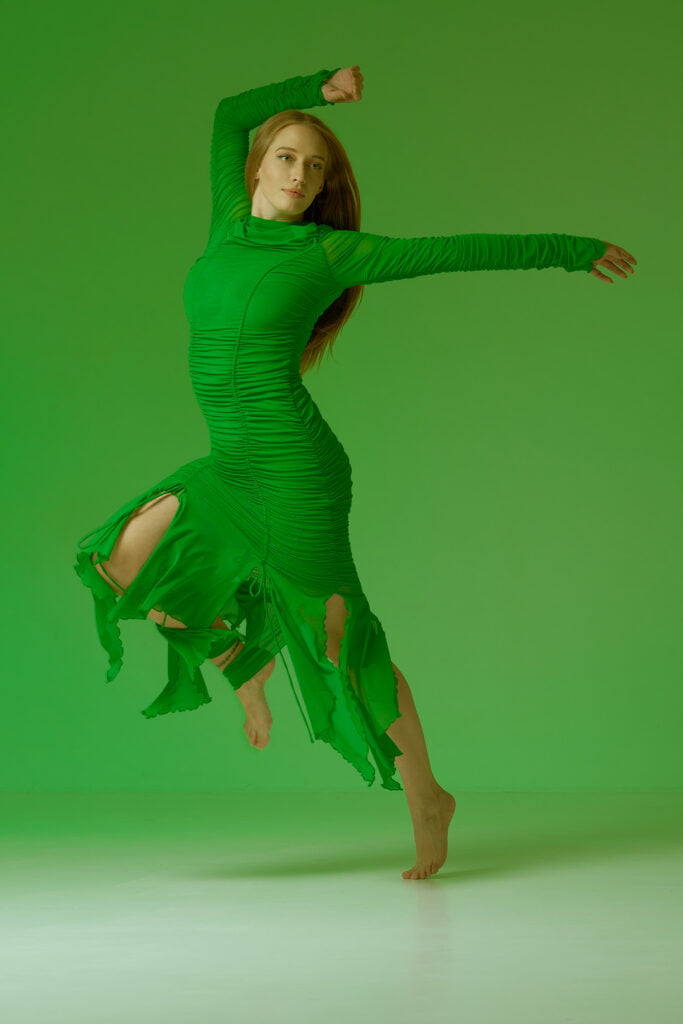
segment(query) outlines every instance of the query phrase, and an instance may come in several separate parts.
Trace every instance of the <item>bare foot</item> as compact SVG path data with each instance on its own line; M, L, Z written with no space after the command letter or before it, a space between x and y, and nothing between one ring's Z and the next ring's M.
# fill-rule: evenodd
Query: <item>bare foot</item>
M269 741L269 735L273 720L265 695L265 683L272 673L275 664L274 660L269 663L254 676L235 691L245 710L246 714L244 728L251 745L260 749L265 748Z
M448 844L448 829L456 807L456 800L451 794L440 788L437 805L416 815L413 820L417 859L413 867L402 873L403 879L424 879L436 873L446 860Z

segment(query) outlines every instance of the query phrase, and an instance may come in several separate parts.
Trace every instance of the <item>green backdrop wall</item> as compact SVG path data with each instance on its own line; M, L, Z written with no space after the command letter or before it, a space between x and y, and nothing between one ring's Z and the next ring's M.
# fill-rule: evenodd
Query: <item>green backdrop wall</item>
M621 244L639 260L636 275L609 286L588 275L563 270L451 273L370 286L323 369L307 374L304 382L349 453L353 468L352 544L361 580L417 702L437 779L455 790L679 790L683 779L680 750L682 654L680 227L681 133L676 128L681 11L671 3L599 5L580 0L565 10L533 0L517 2L369 5L359 0L332 7L304 0L293 11L267 0L258 6L127 2L106 9L84 4L24 4L13 12L6 31L4 199L4 625L1 787L7 790L353 790L366 785L326 743L310 744L280 661L267 688L276 724L264 752L247 745L241 706L215 667L203 666L214 702L192 712L146 720L139 713L165 681L165 646L151 622L123 622L124 667L114 683L105 684L106 657L96 638L91 596L72 571L76 541L125 501L184 462L208 453L207 433L191 392L186 363L188 330L181 299L185 274L205 245L210 213L209 144L214 108L222 96L325 67L360 65L366 85L362 102L314 109L339 134L352 160L363 196L363 230L402 237L480 232L580 234Z

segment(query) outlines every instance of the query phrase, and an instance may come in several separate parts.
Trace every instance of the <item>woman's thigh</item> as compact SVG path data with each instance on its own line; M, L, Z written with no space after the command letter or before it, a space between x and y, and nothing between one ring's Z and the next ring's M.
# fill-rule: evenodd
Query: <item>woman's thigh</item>
M103 560L101 564L108 574L124 589L129 586L166 532L179 506L179 500L176 494L167 493L156 497L138 508L129 516L120 530L109 559Z
M340 647L349 613L342 595L335 592L326 602L326 617L324 625L327 638L326 656L338 667L340 654Z
M130 585L167 531L178 509L179 499L175 493L165 493L142 505L129 516L120 530L109 559L97 563L98 552L91 559L97 571L118 594L122 594ZM148 617L161 625L169 627L184 627L183 623L167 615L161 610L151 609Z

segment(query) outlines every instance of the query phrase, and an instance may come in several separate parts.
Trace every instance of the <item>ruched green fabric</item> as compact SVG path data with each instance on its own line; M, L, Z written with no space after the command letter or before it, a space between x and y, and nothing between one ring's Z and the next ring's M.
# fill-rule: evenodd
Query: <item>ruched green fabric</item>
M563 267L566 271L589 270L606 246L598 239L558 234L516 235L467 234L403 239L340 229L311 221L297 224L254 217L244 178L250 131L276 112L327 104L320 87L335 71L327 69L221 99L215 112L210 159L212 205L208 244L188 272L182 297L190 329L189 368L194 394L208 426L210 453L185 464L122 505L97 528L79 540L75 570L93 594L98 637L109 657L108 682L116 677L124 660L118 620L145 618L154 607L186 624L186 629L155 625L168 644L168 681L161 692L141 713L147 717L196 708L211 700L200 665L240 640L246 646L222 671L232 687L237 688L279 653L310 737L328 742L372 786L378 769L384 789L400 790L394 759L401 753L386 731L399 716L396 682L383 625L370 607L356 570L348 537L353 482L348 456L305 386L299 370L301 355L319 316L347 287L451 271ZM175 493L180 503L169 529L124 594L118 595L100 575L90 560L106 561L127 518L144 503L163 493ZM347 612L338 666L327 657L326 600L340 594ZM229 629L212 627L220 617Z

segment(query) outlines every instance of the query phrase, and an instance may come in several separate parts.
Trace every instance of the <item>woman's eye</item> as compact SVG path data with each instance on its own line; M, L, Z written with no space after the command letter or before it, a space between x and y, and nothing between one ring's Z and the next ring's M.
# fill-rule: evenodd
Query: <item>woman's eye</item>
M278 155L282 158L291 159L291 158L289 154L280 154ZM322 169L322 165L318 163L317 163L313 165L318 169Z

